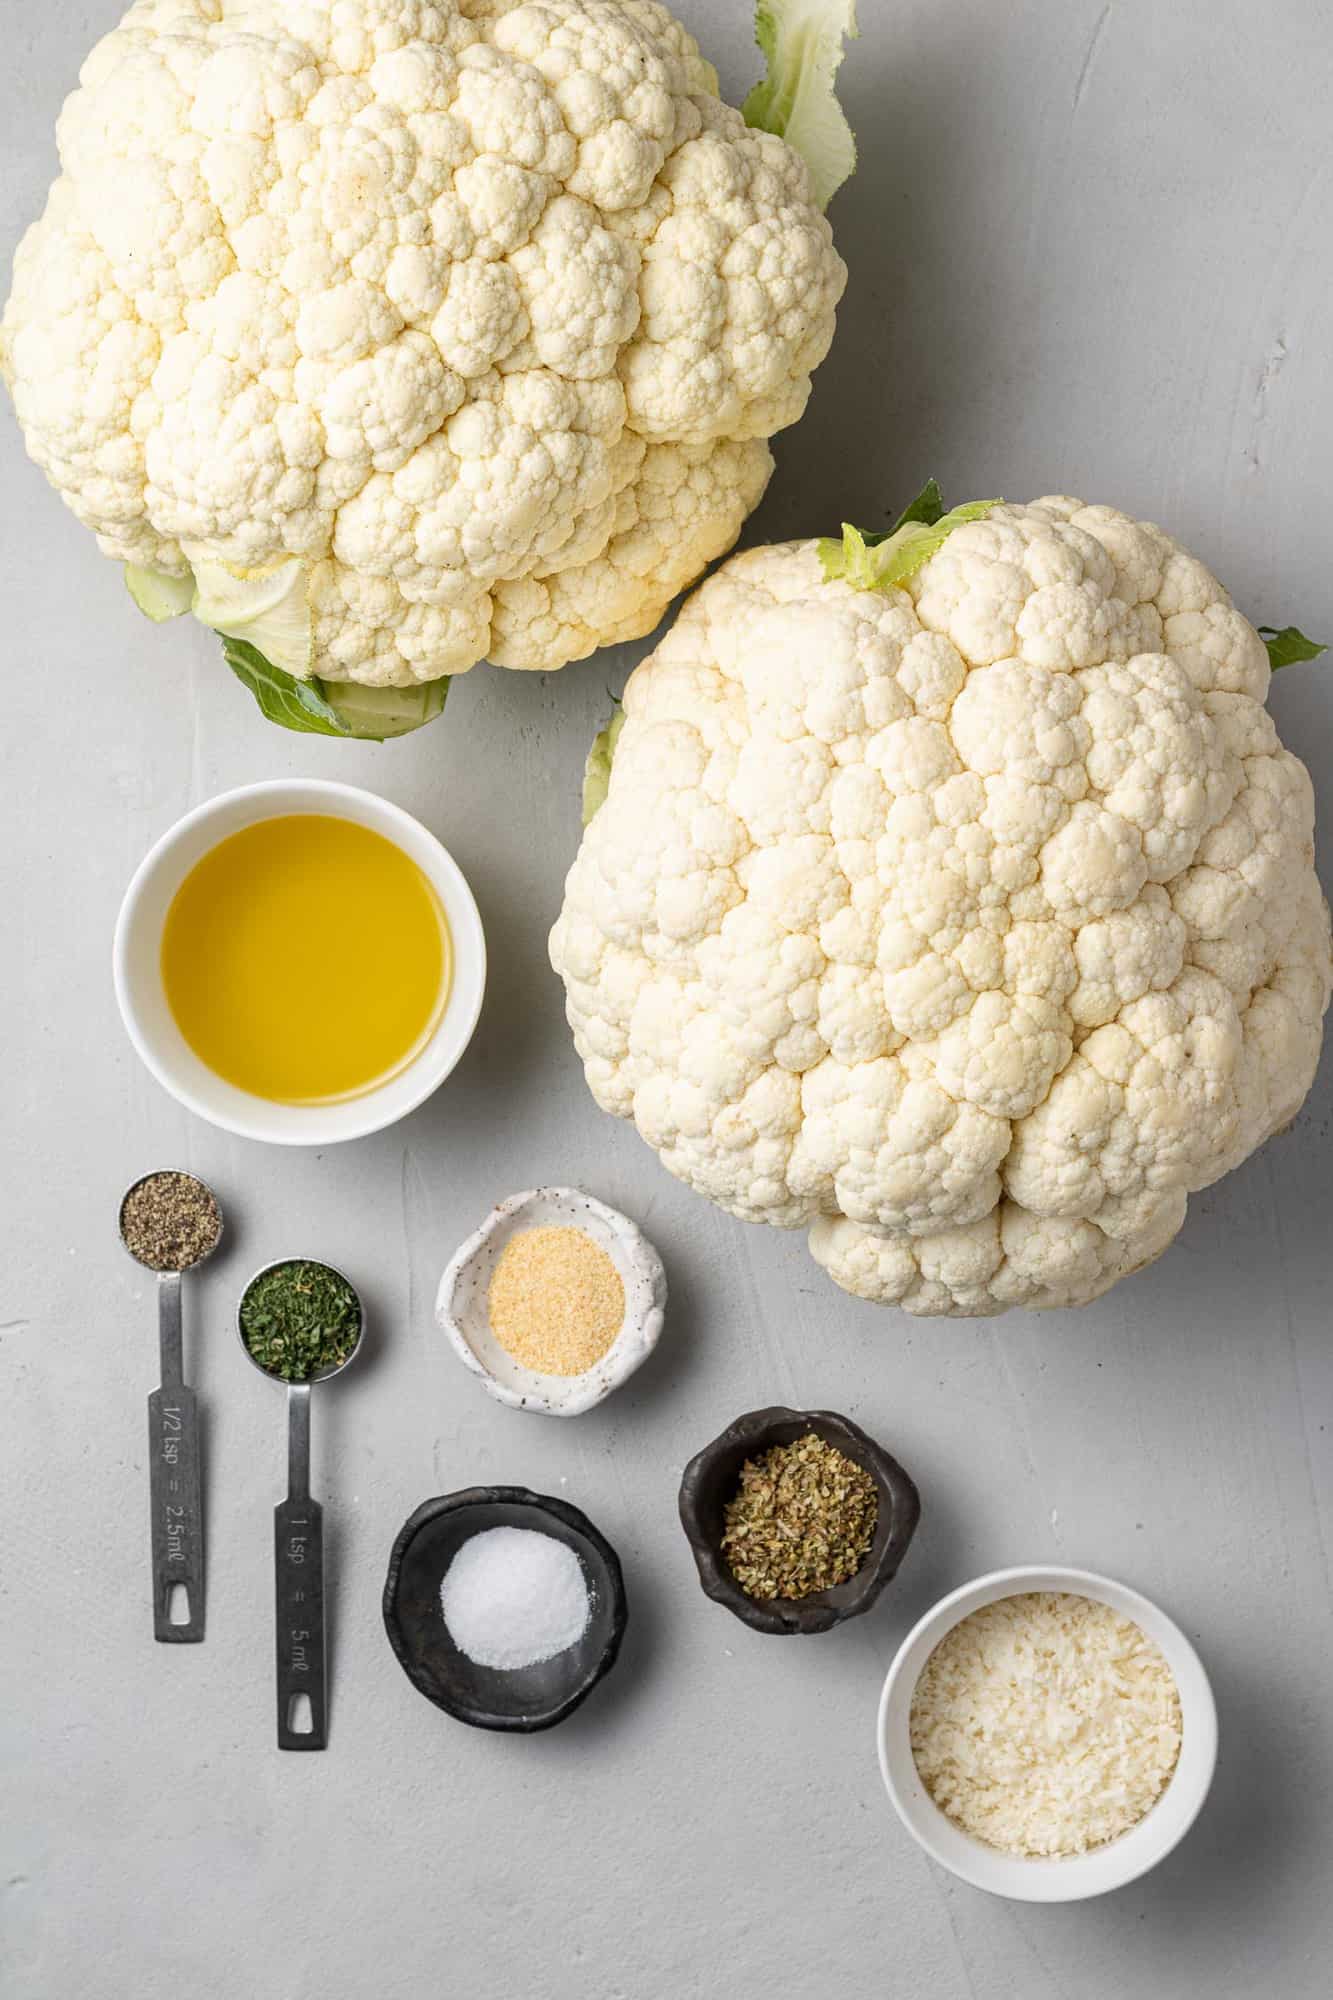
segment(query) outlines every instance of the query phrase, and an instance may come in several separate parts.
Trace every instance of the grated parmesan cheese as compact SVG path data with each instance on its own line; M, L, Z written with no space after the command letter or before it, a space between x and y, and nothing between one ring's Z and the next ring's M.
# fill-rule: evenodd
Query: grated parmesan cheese
M932 1799L962 1830L1003 1851L1032 1857L1078 1854L1115 1838L1136 1824L1159 1799L1175 1768L1182 1742L1179 1694L1162 1654L1135 1623L1104 1603L1067 1593L1028 1593L985 1605L952 1628L929 1658L914 1689L909 1732L916 1767Z

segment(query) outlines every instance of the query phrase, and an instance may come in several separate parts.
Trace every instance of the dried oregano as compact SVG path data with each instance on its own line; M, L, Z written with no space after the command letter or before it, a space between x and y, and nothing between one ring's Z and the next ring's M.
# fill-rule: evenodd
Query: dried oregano
M787 1444L776 1445L743 1466L737 1491L725 1508L722 1551L739 1586L755 1600L800 1599L831 1588L857 1573L874 1539L879 1499L874 1479L864 1468L811 1432Z

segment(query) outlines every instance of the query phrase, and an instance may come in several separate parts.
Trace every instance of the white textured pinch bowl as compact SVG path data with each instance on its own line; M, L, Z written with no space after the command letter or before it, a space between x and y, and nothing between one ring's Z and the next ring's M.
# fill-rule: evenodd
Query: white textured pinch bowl
M575 1416L595 1406L635 1372L656 1346L663 1324L667 1290L664 1270L658 1252L629 1218L577 1188L547 1187L516 1193L498 1205L449 1262L440 1283L435 1316L459 1357L497 1400L509 1406L555 1416ZM592 1368L574 1377L539 1373L520 1365L500 1344L489 1325L488 1294L492 1272L511 1237L527 1228L580 1227L612 1258L625 1289L625 1313L620 1330L608 1350Z
M365 789L331 781L281 780L248 785L216 796L182 818L159 839L135 872L121 907L112 948L115 991L123 1022L137 1053L160 1084L186 1108L213 1125L246 1138L290 1146L323 1146L364 1136L398 1121L422 1103L454 1069L469 1043L481 1011L486 971L485 941L478 909L460 869L439 841L410 814ZM383 1083L344 1101L310 1105L274 1103L230 1084L207 1067L187 1044L171 1013L162 982L160 960L163 925L175 894L193 867L223 839L265 819L296 814L320 814L350 820L383 835L416 863L438 896L452 937L452 983L438 1023L414 1058Z
M1024 1566L989 1573L947 1595L928 1611L903 1641L886 1678L878 1711L878 1752L883 1779L900 1819L927 1854L974 1887L1011 1899L1050 1903L1080 1900L1121 1888L1146 1873L1172 1851L1193 1824L1210 1789L1217 1753L1217 1716L1210 1684L1194 1647L1173 1620L1142 1594L1105 1576L1073 1568ZM1175 1680L1182 1708L1182 1746L1176 1769L1158 1801L1138 1823L1116 1839L1080 1855L1057 1858L1030 1858L1006 1854L966 1834L933 1803L917 1771L910 1744L909 1721L914 1687L930 1655L949 1630L973 1612L1002 1598L1032 1592L1064 1592L1104 1602L1135 1622L1159 1648Z

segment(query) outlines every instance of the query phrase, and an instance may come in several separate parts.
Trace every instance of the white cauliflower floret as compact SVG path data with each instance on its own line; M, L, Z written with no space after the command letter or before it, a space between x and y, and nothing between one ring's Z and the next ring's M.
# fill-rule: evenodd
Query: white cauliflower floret
M481 658L542 671L652 629L671 598L732 543L773 469L766 439L801 416L846 276L799 154L718 100L716 77L683 27L651 0L140 0L90 54L58 124L62 174L20 247L0 335L0 357L31 454L109 556L182 581L205 563L248 577L301 558L312 643L289 670L335 682L406 687L464 671Z
M1064 497L1003 507L958 528L902 588L859 589L825 576L815 543L760 549L733 559L688 602L665 640L630 678L608 794L587 829L550 942L577 1045L598 1103L635 1123L672 1172L739 1217L808 1229L812 1254L848 1291L920 1314L979 1315L1082 1304L1162 1253L1182 1225L1188 1196L1227 1172L1294 1116L1312 1082L1330 990L1329 915L1313 869L1313 789L1263 709L1269 671L1264 645L1209 574L1158 528Z

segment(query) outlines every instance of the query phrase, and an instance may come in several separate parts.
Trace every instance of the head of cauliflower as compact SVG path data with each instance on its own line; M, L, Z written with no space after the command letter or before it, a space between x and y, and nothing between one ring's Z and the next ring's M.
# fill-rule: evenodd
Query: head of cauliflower
M846 276L799 153L718 100L716 77L687 31L653 0L141 0L91 52L57 128L62 172L19 250L0 335L0 356L30 452L106 553L133 566L135 595L158 617L193 605L218 630L283 649L276 663L299 677L385 689L432 682L485 658L543 671L653 628L670 599L733 541L772 470L767 437L801 415ZM829 75L842 37L828 27L820 56Z
M808 1228L811 1253L847 1291L922 1315L976 1315L1083 1304L1160 1254L1180 1229L1189 1194L1219 1178L1295 1115L1313 1079L1330 988L1329 916L1313 867L1313 792L1304 766L1282 746L1264 706L1270 670L1264 643L1205 567L1156 526L1059 496L966 522L900 587L862 589L826 576L816 543L760 548L730 561L687 604L666 639L629 679L607 796L585 832L550 946L591 1090L604 1109L631 1119L672 1172L740 1218Z

